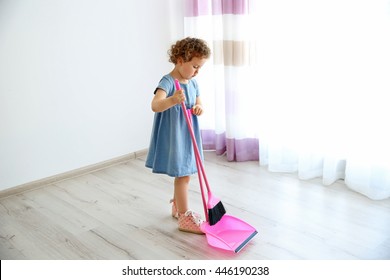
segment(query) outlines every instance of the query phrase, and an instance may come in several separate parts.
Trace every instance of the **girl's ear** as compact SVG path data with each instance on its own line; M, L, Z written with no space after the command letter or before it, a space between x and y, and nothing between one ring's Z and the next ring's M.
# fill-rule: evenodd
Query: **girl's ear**
M178 57L177 60L177 64L182 64L184 61L182 57Z

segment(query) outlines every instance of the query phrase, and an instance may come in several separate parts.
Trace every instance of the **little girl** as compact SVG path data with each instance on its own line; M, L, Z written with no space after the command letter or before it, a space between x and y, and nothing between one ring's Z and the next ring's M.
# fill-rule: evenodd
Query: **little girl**
M150 146L145 166L151 168L154 173L166 174L174 178L174 193L172 202L172 216L178 219L178 230L201 234L200 225L203 221L198 214L189 209L188 202L188 194L190 175L197 173L195 158L192 144L186 121L181 106L182 101L185 101L186 108L192 110L192 123L198 147L202 156L200 131L197 117L203 113L202 105L197 82L193 79L210 56L210 50L205 41L195 38L186 38L176 42L168 51L169 59L174 65L174 69L168 74L162 77L154 93L154 97L151 103L152 110L155 114ZM174 80L180 81L181 90L176 90Z

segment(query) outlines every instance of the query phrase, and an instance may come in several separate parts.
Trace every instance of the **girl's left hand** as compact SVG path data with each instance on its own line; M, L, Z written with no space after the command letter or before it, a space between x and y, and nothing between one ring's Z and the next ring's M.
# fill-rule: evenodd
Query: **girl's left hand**
M200 116L203 112L203 108L202 106L198 104L198 105L193 106L192 109L192 113L195 115Z

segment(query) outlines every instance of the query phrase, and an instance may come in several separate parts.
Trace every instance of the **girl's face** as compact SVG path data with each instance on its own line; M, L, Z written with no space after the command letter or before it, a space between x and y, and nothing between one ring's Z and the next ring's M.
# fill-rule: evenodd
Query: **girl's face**
M194 57L191 61L185 62L184 63L180 57L178 61L179 66L179 70L180 74L183 78L188 80L196 76L198 73L201 67L203 66L207 59L206 58L202 58Z

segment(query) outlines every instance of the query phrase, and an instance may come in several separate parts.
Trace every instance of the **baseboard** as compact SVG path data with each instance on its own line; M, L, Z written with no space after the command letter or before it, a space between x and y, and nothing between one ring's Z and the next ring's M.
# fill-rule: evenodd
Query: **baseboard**
M17 186L13 187L0 191L0 199L19 194L29 191L41 188L50 184L76 177L119 164L123 163L136 158L141 157L147 154L147 149L144 149L118 157L105 161L94 164L84 167L73 170L59 174L34 181Z

